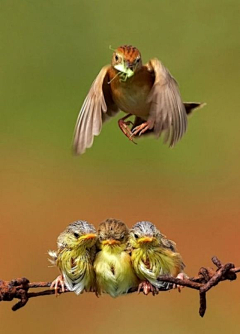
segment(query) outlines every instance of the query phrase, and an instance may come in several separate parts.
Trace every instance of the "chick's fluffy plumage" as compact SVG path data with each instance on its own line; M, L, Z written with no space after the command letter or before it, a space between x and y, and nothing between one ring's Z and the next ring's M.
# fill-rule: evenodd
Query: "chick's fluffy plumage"
M125 224L119 220L113 219L108 219L100 224L98 231L98 247L100 250L97 254L94 263L94 267L96 274L97 294L106 293L114 297L127 293L130 288L138 286L138 281L133 270L130 257L126 250L128 235L128 230Z
M93 260L96 252L95 247L97 236L94 226L85 221L76 221L68 226L59 236L57 242L58 248L57 252L49 251L51 258L50 262L56 265L60 270L64 283L68 289L68 290L73 291L77 294L81 294L84 290L89 291L94 290L95 284L95 274L93 268Z
M131 256L132 264L136 274L141 281L148 280L154 287L162 289L168 288L168 283L162 282L157 280L159 275L171 275L175 277L180 273L182 273L185 266L181 256L176 250L176 245L173 241L169 240L162 234L157 229L151 222L143 221L135 224L130 231L129 240L129 247L131 251Z

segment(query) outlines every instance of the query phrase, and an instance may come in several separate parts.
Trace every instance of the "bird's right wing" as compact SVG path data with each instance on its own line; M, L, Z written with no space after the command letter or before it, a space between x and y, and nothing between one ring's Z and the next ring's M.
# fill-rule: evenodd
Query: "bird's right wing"
M110 67L110 64L102 68L92 85L86 98L85 99L77 119L74 136L74 149L77 154L83 154L87 148L91 147L93 142L94 136L99 135L102 127L102 123L107 119L112 116L113 116L119 111L112 99L110 88L108 75L108 71Z

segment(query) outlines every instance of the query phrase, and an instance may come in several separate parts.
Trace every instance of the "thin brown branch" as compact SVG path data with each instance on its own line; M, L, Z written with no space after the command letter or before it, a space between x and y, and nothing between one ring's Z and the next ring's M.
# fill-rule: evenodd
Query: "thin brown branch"
M240 267L235 267L234 264L230 263L223 265L217 257L213 257L212 260L213 264L217 267L215 270L212 268L200 268L198 275L195 277L181 279L170 276L164 275L159 276L158 280L161 281L170 283L168 290L167 288L159 289L159 291L167 291L173 288L173 285L187 287L192 289L199 290L200 303L199 312L200 316L203 317L206 311L206 294L210 289L218 284L222 281L229 280L236 280L237 275L240 271ZM12 310L15 311L26 305L29 299L35 297L51 295L55 294L55 291L50 289L34 292L29 292L29 289L42 288L49 288L52 282L34 282L30 283L28 279L24 278L19 278L11 281L4 281L0 280L0 301L11 301L14 299L19 299L19 302L12 307ZM127 293L132 293L137 291L137 288L133 288ZM70 292L67 289L63 292L59 292L59 294Z

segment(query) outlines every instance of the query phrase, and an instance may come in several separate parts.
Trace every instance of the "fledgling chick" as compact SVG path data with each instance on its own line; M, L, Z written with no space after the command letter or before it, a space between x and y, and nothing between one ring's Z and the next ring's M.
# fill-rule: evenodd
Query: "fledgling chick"
M50 288L55 289L56 295L60 285L61 291L64 292L64 284L68 290L73 291L78 295L84 291L94 291L95 283L95 274L93 268L93 260L96 252L95 247L97 236L94 226L85 221L80 220L72 223L60 234L57 240L58 250L48 252L51 257L50 262L58 267L61 273L52 283Z
M157 229L151 222L143 221L135 224L130 231L129 238L129 247L131 251L131 256L132 264L136 274L141 281L139 288L139 292L142 287L144 294L148 294L151 290L152 294L158 293L158 289L169 289L169 283L158 281L157 279L159 275L171 275L175 277L182 278L184 277L183 271L185 266L181 256L176 250L176 245L173 241L169 240L162 234Z
M94 263L94 267L96 274L97 296L102 293L106 293L114 297L127 293L130 288L138 286L139 282L132 268L130 256L126 251L127 242L129 233L126 225L122 221L114 219L108 219L101 223L98 230L98 241L97 245L100 250L97 254Z

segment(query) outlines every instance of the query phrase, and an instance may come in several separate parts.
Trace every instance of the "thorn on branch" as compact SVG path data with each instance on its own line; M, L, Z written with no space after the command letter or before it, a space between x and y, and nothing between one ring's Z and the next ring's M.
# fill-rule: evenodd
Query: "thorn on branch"
M212 260L213 264L215 264L219 270L222 266L222 264L220 260L215 256L213 256L211 260Z
M201 289L199 293L200 297L200 303L199 314L202 318L203 317L206 311L207 304L206 301L206 292L201 292Z

